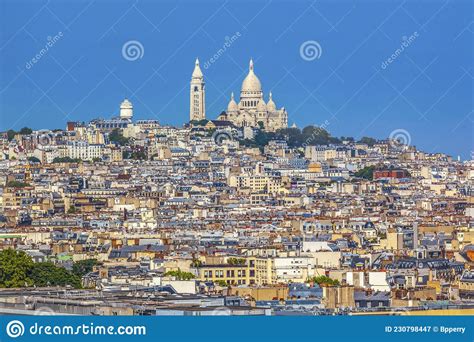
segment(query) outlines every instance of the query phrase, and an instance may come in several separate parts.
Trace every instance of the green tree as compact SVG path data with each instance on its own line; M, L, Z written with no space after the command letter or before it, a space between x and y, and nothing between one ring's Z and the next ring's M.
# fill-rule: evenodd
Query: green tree
M87 259L85 260L81 260L74 263L72 269L72 273L76 275L81 277L93 271L93 267L100 264L97 259Z
M203 119L201 120L191 120L190 123L191 125L198 126L205 126L209 121L210 120Z
M7 131L7 137L8 141L12 141L13 140L15 135L16 135L16 132L13 130L11 129Z
M143 160L147 160L147 156L145 152L143 151L123 151L122 154L123 159Z
M293 127L289 128L280 129L276 132L266 132L261 130L254 136L253 142L248 140L244 140L240 142L243 146L254 147L258 147L262 148L267 145L270 140L278 139L285 140L290 148L296 148L308 145L326 145L336 143L341 143L340 139L333 137L324 129L320 127L309 125L302 130Z
M16 251L12 249L5 249L0 252L0 288L9 288L29 286L33 285L33 281L28 274L33 264L31 257L22 251Z
M76 207L74 206L70 206L67 212L69 214L75 214L77 211Z
M188 272L184 272L179 269L176 271L169 271L164 274L164 276L169 276L174 277L178 280L190 280L194 278L195 277L193 273Z
M82 160L78 158L62 157L57 157L53 159L53 163L78 163L82 161Z
M266 132L262 130L258 130L254 137L254 139L244 139L239 141L240 145L244 146L245 147L257 148L257 147L262 151L269 141L277 138L276 134L273 132Z
M19 132L19 134L24 135L28 135L32 133L32 129L27 127L23 127Z
M36 158L38 157L30 156L32 157L28 157L28 161L35 163L41 163L40 159Z
M214 283L222 287L228 287L228 285L226 281L222 280L218 280L214 281Z
M337 286L340 284L338 280L337 279L333 279L323 275L321 276L317 276L309 278L308 278L307 282L313 282L321 286Z
M370 180L373 180L373 173L375 169L375 166L367 166L369 167L364 167L364 168L360 170L355 173L355 176L358 177Z
M43 262L39 263L34 263L30 269L28 273L29 277L33 280L34 285L39 287L54 286L64 286L69 285L75 288L81 288L81 277L70 272L64 268L55 265L51 262Z
M203 264L201 260L194 258L191 264L192 267L199 267L203 265L201 264Z
M7 187L22 188L30 186L30 184L25 182L17 181L8 181L6 185Z
M349 137L341 136L340 139L342 141L346 141L353 142L355 141L353 137Z
M251 147L258 147L263 151L263 147L267 145L269 141L277 139L281 140L285 140L290 148L297 148L309 145L321 145L338 144L345 140L354 141L353 137L343 137L339 138L331 136L329 132L323 128L318 126L310 125L301 129L293 127L280 129L275 132L267 132L261 128L252 140L248 139L244 139L239 141L242 146ZM362 138L363 142L369 143L373 145L376 141L375 139L366 137Z
M130 141L130 139L123 136L122 131L121 133L120 129L116 128L111 131L108 136L110 141L115 143L121 146L128 145Z
M227 259L227 263L231 265L245 265L246 263L246 259L244 258L238 258L232 257Z
M376 139L368 137L363 137L358 141L361 143L367 144L368 146L372 147L376 143Z
M48 286L63 286L70 285L76 288L81 288L81 280L80 276L72 273L62 267L59 267L50 262L46 262L34 263L31 257L23 251L18 251L11 249L0 250L0 288L7 288L35 286L41 287Z
M143 151L133 151L130 156L132 160L146 160L147 158L147 156L145 152Z
M304 142L303 140L303 136L301 133L300 129L291 127L292 128L286 128L278 130L278 134L282 136L286 141L288 145L288 146L292 148L301 146Z

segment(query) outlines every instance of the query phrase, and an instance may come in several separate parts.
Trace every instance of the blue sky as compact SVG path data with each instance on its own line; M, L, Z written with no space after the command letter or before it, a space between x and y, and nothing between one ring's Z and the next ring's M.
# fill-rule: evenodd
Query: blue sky
M233 41L219 57L205 69L207 117L214 118L226 108L231 92L238 94L252 56L267 99L270 90L278 107L284 106L289 114L289 123L303 127L309 124L324 125L334 136L371 136L384 139L397 129L406 131L412 144L428 152L442 152L468 159L473 148L473 6L470 1L305 1L168 1L49 1L1 0L0 5L2 16L0 35L0 130L18 129L24 126L35 128L64 128L67 121L85 121L98 117L110 117L117 114L119 103L127 96L133 102L135 118L154 118L165 124L182 125L189 117L189 83L195 57L199 57L203 66L234 35ZM138 59L123 57L122 48L128 41L138 41L143 48ZM306 43L315 46L317 56L301 54L301 46ZM48 51L41 51L49 41Z

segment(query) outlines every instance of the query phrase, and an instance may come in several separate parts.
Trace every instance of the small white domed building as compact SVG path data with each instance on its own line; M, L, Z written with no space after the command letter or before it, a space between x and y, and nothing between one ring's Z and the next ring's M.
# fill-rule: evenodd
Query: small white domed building
M126 99L121 103L120 108L120 113L119 115L120 119L129 120L131 120L133 116L133 106L131 102L127 99Z

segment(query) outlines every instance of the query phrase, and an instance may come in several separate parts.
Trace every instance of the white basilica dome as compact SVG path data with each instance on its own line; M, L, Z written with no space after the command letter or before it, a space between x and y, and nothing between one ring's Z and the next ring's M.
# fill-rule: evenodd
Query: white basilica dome
M260 112L265 112L267 111L267 107L263 99L260 99L260 100L257 105L257 111Z
M239 109L237 104L235 100L234 99L234 95L232 92L231 97L231 99L229 103L227 108L227 112L237 112Z
M244 92L261 92L262 90L261 84L259 79L258 78L255 74L253 68L253 62L254 61L250 60L249 71L248 75L246 77L243 81L241 91Z
M273 112L276 111L276 105L273 100L272 97L272 93L270 92L269 96L269 100L267 104L267 108L269 112Z

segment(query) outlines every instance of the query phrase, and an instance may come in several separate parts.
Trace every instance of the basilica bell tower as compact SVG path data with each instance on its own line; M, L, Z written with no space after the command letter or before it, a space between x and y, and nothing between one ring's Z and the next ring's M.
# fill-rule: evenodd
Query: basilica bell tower
M192 76L190 84L190 121L195 120L205 120L205 85L203 75L199 65L199 61L200 60L196 59L195 66Z

